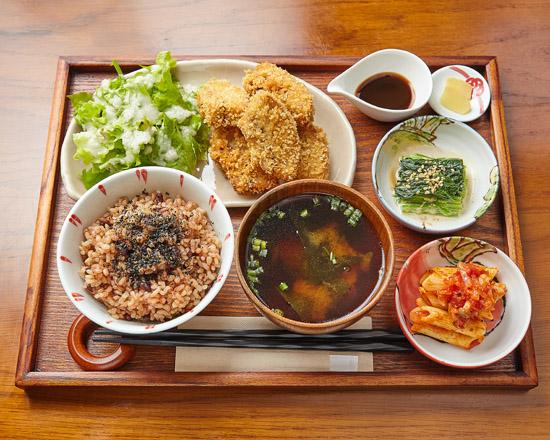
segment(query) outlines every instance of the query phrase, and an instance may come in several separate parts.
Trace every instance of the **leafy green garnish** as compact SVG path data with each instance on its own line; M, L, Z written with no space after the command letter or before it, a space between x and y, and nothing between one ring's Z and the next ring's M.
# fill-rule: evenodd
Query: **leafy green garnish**
M157 56L155 65L147 67L128 77L123 76L122 70L115 60L113 64L118 76L111 80L104 80L93 94L82 92L68 96L74 108L75 120L82 127L82 131L73 135L76 151L74 158L83 162L85 166L80 178L87 189L111 174L137 166L156 165L179 169L194 174L198 163L206 158L209 130L200 117L196 104L194 91L185 88L178 82L173 71L177 63L168 52L160 52Z
M420 154L415 154L401 158L394 195L404 213L429 214L447 216L456 216L460 214L466 191L466 182L465 167L462 159L454 158L433 158Z

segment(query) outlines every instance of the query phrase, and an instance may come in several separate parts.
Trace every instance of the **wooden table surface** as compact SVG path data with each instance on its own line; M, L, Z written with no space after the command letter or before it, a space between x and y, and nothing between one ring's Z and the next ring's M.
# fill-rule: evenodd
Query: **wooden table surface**
M0 123L3 131L0 140L0 205L0 262L0 438L132 438L137 437L250 438L399 438L448 438L464 431L486 439L523 438L541 439L550 437L550 293L550 182L550 7L547 1L401 1L247 1L52 2L2 0L0 10ZM533 299L533 324L540 380L539 387L528 392L486 391L351 392L277 389L247 391L242 389L143 390L97 389L43 390L27 395L13 385L26 281L57 57L63 55L153 56L158 50L169 49L176 55L210 54L277 55L362 55L387 47L398 47L423 55L498 55L525 255L526 273Z

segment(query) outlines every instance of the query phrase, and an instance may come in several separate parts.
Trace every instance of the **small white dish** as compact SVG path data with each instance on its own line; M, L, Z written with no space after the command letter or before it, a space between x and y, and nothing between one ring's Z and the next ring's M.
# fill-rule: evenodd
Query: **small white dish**
M63 223L57 245L57 269L63 287L68 297L78 310L96 324L114 331L131 334L150 334L173 328L189 320L202 311L216 296L223 285L231 268L234 250L234 234L231 220L226 208L215 193L203 183L192 175L173 169L161 167L141 167L120 172L105 179L88 190L74 205ZM84 229L102 215L122 197L131 198L145 190L149 192L156 191L166 192L173 196L178 195L199 205L207 214L212 223L217 236L222 244L220 269L216 280L196 307L190 311L171 320L161 323L150 323L117 319L110 316L105 306L93 297L85 288L79 273L82 262L79 249Z
M454 119L458 121L465 122L473 121L483 115L488 108L491 98L491 94L489 86L484 77L477 71L467 66L459 65L452 65L441 68L432 74L433 82L433 90L429 100L429 104L434 111L440 115ZM455 77L466 81L473 87L470 112L466 114L459 114L441 105L440 100L446 85L446 80L450 77Z
M373 53L363 58L331 81L326 88L328 92L344 96L362 112L373 119L384 122L390 122L404 120L419 111L428 101L432 92L432 78L428 66L417 56L407 51L396 49L385 49ZM395 110L378 107L362 100L356 96L357 90L364 81L373 76L385 72L391 72L399 74L408 79L412 86L415 99L409 109Z
M304 84L313 96L315 111L314 123L324 129L328 139L330 160L330 180L352 186L356 163L356 143L353 130L346 116L339 106L327 95L315 86L303 81ZM246 70L254 68L258 63L243 60L225 59L207 59L202 60L178 61L176 67L175 74L181 84L188 84L197 87L212 78L224 78L236 85L242 85L242 79ZM80 161L74 160L75 146L72 138L73 134L78 132L82 129L73 118L70 123L65 135L61 152L61 176L66 190L69 196L76 200L84 194L85 188L79 177L84 165ZM204 167L200 177L210 188L216 192L227 207L249 207L258 197L241 195L235 192L232 186L217 165L209 159L209 164ZM134 75L134 71L127 75Z
M490 146L475 130L463 123L440 116L431 115L412 118L392 128L380 141L374 153L372 164L372 176L376 194L387 211L397 220L406 226L418 232L444 234L451 233L470 226L490 207L496 195L499 184L499 171L496 159ZM412 154L419 153L434 157L455 157L463 159L466 168L467 190L461 214L457 217L449 217L429 215L404 214L394 197L394 187L401 157Z
M395 297L395 304L400 327L411 344L422 354L432 360L447 366L462 368L477 368L494 363L511 353L519 344L527 331L531 316L531 300L528 286L522 273L511 259L502 251L486 242L465 237L448 237L429 242L414 252L404 264L397 278ZM507 290L504 303L504 310L499 323L499 317L487 324L488 334L480 345L468 350L419 334L413 334L410 330L412 324L409 317L410 311L416 306L415 302L419 295L418 289L422 275L429 269L435 266L455 266L459 261L471 261L500 269L497 275L498 282L506 284Z

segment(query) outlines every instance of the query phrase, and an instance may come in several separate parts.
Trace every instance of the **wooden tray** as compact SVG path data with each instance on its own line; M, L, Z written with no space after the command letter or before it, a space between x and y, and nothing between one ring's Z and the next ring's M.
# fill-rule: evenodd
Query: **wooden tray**
M84 372L72 361L66 346L67 331L78 312L66 297L57 274L55 256L56 245L61 225L73 202L66 194L60 178L59 167L60 147L72 113L65 95L84 90L93 90L103 78L115 76L109 58L61 57L58 65L44 165L16 376L16 386L25 388L39 386L298 386L375 388L380 387L484 387L533 388L538 382L532 333L530 328L521 344L512 354L493 365L475 370L453 369L434 363L417 353L374 353L374 373L174 373L175 349L152 347L138 347L136 356L118 372ZM483 239L501 248L523 269L523 259L517 211L496 58L492 57L424 57L432 70L448 64L465 64L479 70L487 78L492 94L491 110L471 124L493 147L500 167L501 189L495 203L475 225L463 231L463 235ZM342 107L354 128L357 141L357 169L353 186L380 206L373 192L371 177L371 160L375 147L385 132L394 125L376 122L366 117L345 100L337 97L336 101ZM259 56L246 59L271 61L324 90L331 79L358 60L346 57L271 57ZM258 315L243 293L233 270L221 292L203 314L209 315L252 316ZM396 245L396 276L406 258L417 248L436 237L416 233L404 227L386 215L394 234ZM395 286L393 281L380 302L371 312L375 328L398 329L393 300ZM119 59L123 70L130 71L155 61L151 59ZM246 209L231 209L230 213L236 230ZM109 348L90 345L92 352L98 353Z

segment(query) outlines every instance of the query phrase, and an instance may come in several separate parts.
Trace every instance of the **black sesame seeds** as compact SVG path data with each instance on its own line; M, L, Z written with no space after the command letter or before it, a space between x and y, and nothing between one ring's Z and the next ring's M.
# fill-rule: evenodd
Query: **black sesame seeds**
M163 209L161 205L164 199L161 193L157 192L152 194L152 199L157 203L152 206L136 206L131 204L127 205L122 213L114 220L114 228L119 238L115 243L115 257L113 261L113 269L121 276L126 276L134 288L150 291L150 283L160 271L169 271L181 265L182 260L178 244L185 234L182 222L171 209Z

